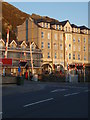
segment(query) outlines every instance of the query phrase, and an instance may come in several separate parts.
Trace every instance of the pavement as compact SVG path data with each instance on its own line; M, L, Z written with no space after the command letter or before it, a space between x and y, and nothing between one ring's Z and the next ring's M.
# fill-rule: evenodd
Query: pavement
M89 104L88 99L88 94L90 91L90 90L87 83L76 83L78 84L67 83L41 82L25 81L25 84L21 86L13 85L4 85L2 88L2 114L3 118L88 118L88 108Z

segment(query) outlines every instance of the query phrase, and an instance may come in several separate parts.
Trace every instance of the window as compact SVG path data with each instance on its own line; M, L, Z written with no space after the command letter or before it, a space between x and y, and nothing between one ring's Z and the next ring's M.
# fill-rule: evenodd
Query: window
M90 51L90 46L89 48L89 53Z
M80 51L80 45L78 48L78 51Z
M44 48L44 42L41 42L41 48Z
M69 40L71 40L71 35L69 35Z
M60 52L60 58L64 57L63 56L62 52L61 54Z
M68 40L68 33L66 36L66 40Z
M86 56L84 56L84 60L86 60Z
M55 54L55 60L57 57L56 52Z
M41 32L41 38L44 38L44 34L45 33Z
M59 24L59 30L61 30L61 26Z
M50 48L50 43L48 43L48 48Z
M77 27L77 31L78 33L78 29Z
M56 24L56 28L57 30L57 26Z
M71 44L69 44L69 49L71 49Z
M60 50L63 50L62 44L60 44Z
M54 48L56 51L57 47L56 43L54 43L54 44Z
M80 38L78 38L78 43L80 43Z
M75 60L75 54L73 54L73 60Z
M78 60L80 60L80 54L78 54Z
M67 26L65 31L67 32Z
M84 38L84 43L86 43L86 38Z
M69 59L71 59L71 53L69 53Z
M48 33L48 39L50 39L50 33Z
M48 51L48 58L50 58L50 53Z
M48 22L46 25L48 29Z
M25 49L25 45L22 45L22 49ZM14 46L13 45L13 47L14 47Z
M75 38L73 38L73 42L75 42Z
M60 40L62 40L63 36L64 35L60 34Z
M90 60L90 55L89 57L89 62Z
M57 40L57 34L55 34L55 40Z
M86 51L86 47L84 45L84 51Z
M11 46L12 50L14 47L13 43Z
M45 27L45 23L43 23L43 27Z
M90 38L88 38L89 43L90 45Z
M75 51L75 46L73 46L73 51Z

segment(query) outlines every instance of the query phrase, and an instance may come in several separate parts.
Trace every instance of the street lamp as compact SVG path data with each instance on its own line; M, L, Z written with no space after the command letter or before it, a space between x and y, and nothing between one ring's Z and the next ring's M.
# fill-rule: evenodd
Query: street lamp
M31 62L32 70L32 74L34 74L33 64L33 60L32 51L32 47L33 43L31 43L30 46L30 52Z

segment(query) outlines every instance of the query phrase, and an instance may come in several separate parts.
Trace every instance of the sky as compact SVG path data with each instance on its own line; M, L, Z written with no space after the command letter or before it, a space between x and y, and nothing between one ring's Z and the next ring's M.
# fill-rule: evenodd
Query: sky
M63 21L68 19L69 20L71 24L75 24L79 26L84 25L88 27L88 2L8 2L18 8L22 11L27 13L31 15L33 13L43 16L48 16L52 18L54 18L60 21Z

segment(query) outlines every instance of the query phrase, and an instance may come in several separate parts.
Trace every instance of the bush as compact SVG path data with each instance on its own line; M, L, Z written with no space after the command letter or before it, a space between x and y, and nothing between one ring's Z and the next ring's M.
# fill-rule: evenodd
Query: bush
M42 75L42 81L51 82L65 82L66 76L65 78L65 74L59 75L61 74L52 74L48 75Z

